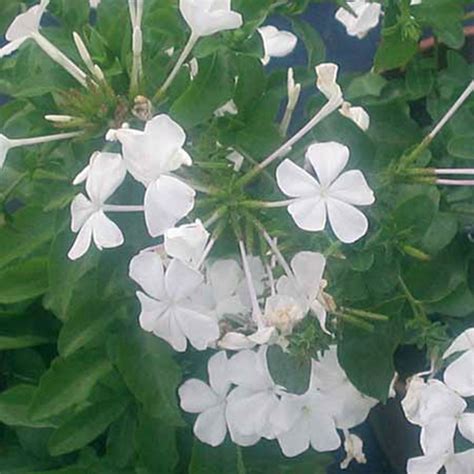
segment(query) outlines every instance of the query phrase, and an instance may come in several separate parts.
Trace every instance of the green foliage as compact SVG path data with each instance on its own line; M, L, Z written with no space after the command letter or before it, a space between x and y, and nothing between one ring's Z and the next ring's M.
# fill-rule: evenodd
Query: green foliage
M192 418L182 414L176 390L183 381L204 372L210 352L175 354L165 342L141 330L137 321L139 310L128 275L129 259L143 248L162 242L146 238L143 220L122 215L116 217L127 238L123 248L100 252L94 249L75 263L66 258L73 241L68 206L78 191L69 184L95 150L117 151L114 144L103 142L104 131L128 121L134 129L144 126L132 111L135 97L130 93L131 31L127 1L102 0L92 22L88 0L51 0L50 11L59 26L41 28L45 36L84 69L70 35L77 30L109 83L92 91L82 88L29 39L14 55L0 59L0 92L11 98L0 110L1 133L9 137L45 135L69 128L86 130L74 141L11 150L0 174L0 372L1 473L74 474L223 474L322 474L333 457L311 451L294 459L284 458L275 442L264 441L252 448L238 448L227 439L218 449L203 445L192 436ZM376 204L364 210L369 219L369 234L353 246L338 245L331 234L297 232L285 209L263 210L259 216L271 234L279 237L286 259L301 249L324 252L327 257L327 290L341 310L328 315L328 327L335 337L324 333L315 318L307 318L294 329L287 352L274 345L269 351L269 366L275 382L296 394L308 388L311 359L337 341L339 359L351 382L365 394L385 402L394 373L398 347L411 344L426 352L426 361L440 356L449 339L471 323L474 313L474 253L466 233L474 221L474 192L469 188L449 189L420 182L420 168L468 167L474 158L474 102L471 97L428 148L406 166L406 159L472 80L474 69L461 54L465 0L424 0L421 5L410 6L408 1L385 0L381 38L371 71L339 77L345 99L368 110L372 123L366 134L340 113L331 115L286 154L302 165L305 147L313 141L339 141L351 149L350 167L362 169L377 198ZM278 123L287 100L287 71L262 66L263 43L256 30L273 14L285 17L306 52L306 64L294 68L296 82L301 83L307 102L297 109L290 130L301 128L324 101L315 88L314 66L326 60L323 38L300 16L313 0L233 0L232 6L244 16L244 28L200 39L193 51L200 69L193 81L184 67L167 93L157 95L153 112L170 114L187 131L187 146L202 184L217 186L231 208L240 200L266 195L278 201L272 168L243 190L235 185L235 174L226 159L230 147L245 155L244 173L285 142ZM152 100L179 56L189 33L175 0L146 0L144 16L144 79L138 92ZM0 8L0 29L2 33L24 4L33 5L34 1L2 0ZM238 218L252 252L258 256L268 251L246 218ZM213 250L224 258L237 252L228 227ZM65 127L54 126L44 120L45 113L70 114L77 118ZM129 202L141 200L142 192L127 181L121 191ZM239 113L216 118L214 111L232 99ZM434 46L420 52L419 41L423 30L434 33ZM216 210L211 197L192 217L205 218Z

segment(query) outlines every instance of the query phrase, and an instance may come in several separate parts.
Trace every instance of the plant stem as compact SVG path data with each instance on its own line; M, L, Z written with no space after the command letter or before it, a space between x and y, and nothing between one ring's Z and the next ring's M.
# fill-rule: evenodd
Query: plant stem
M122 212L120 213L127 212L143 212L144 210L144 206L138 205L109 205L105 204L107 205L103 205L103 208L104 212Z
M189 39L176 63L170 74L164 83L154 96L153 101L156 101L160 96L166 92L179 72L180 69L188 57L200 36L195 35L192 33L189 38Z
M268 166L276 160L282 157L291 150L292 146L294 145L309 133L316 125L333 112L340 107L343 101L342 97L336 96L329 100L315 116L302 128L292 137L288 140L274 152L251 170L248 173L238 180L238 185L243 186L248 183L259 174Z

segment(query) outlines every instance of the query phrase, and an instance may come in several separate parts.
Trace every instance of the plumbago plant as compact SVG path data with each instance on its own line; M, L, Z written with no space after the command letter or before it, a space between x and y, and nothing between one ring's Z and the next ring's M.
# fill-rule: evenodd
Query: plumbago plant
M407 473L472 473L474 367L472 233L474 134L473 68L462 56L467 0L338 1L333 10L342 30L360 39L382 22L381 39L371 72L339 76L337 65L326 61L324 44L317 32L302 18L310 0L77 0L5 1L0 8L7 44L0 49L0 91L10 98L0 109L0 186L3 205L0 230L0 345L2 361L0 404L2 427L1 472L115 473L228 473L323 472L341 446L341 467L367 462L362 439L352 431L365 420L374 406L398 395L408 420L421 427L419 455L408 462ZM278 58L291 55L296 47L306 47L307 65L278 70ZM271 22L276 14L287 19L292 31L279 31ZM433 30L434 40L419 41L425 28ZM405 357L410 347L417 349L418 361Z

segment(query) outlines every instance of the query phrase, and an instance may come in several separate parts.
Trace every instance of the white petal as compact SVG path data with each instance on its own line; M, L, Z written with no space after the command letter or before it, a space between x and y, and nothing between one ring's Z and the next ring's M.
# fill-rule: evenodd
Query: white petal
M82 194L78 194L74 199L71 204L70 210L71 212L71 229L74 233L78 232L85 223L92 215L96 210L95 206Z
M190 379L180 386L178 392L180 399L180 405L183 410L190 413L200 413L216 406L219 402L218 398L211 388L206 384L200 380L196 379Z
M255 444L259 441L261 437L259 434L245 435L240 431L240 421L238 417L233 417L232 414L229 414L229 404L232 404L236 398L240 398L239 392L233 389L227 398L227 405L225 414L229 431L232 441L236 444L240 446L251 446Z
M179 260L173 258L166 272L165 279L165 286L167 294L173 301L177 302L191 295L203 281L203 276L197 271L191 268Z
M318 177L320 185L323 187L329 187L331 184L339 175L346 166L349 159L350 150L346 146L336 142L325 142L311 145L307 150L306 157L310 162Z
M420 444L425 455L448 452L453 450L454 435L456 428L456 419L452 417L439 417L429 421L429 423L422 427L420 439Z
M316 66L317 82L317 87L324 95L328 100L335 96L342 96L342 92L337 82L338 70L339 68L337 64L331 63L323 63Z
M197 417L194 427L194 433L199 440L211 446L216 447L220 445L224 440L227 432L227 428L225 416L225 405L221 404L205 411Z
M469 328L459 335L452 343L443 355L443 358L446 358L457 352L472 350L474 351L474 328Z
M3 167L7 154L11 146L10 140L6 137L4 135L0 134L0 169Z
M460 416L459 420L458 425L459 430L463 437L468 440L472 443L474 443L474 413L465 413Z
M166 298L166 294L164 286L164 272L162 260L156 251L144 250L130 260L129 275L135 282L139 284L146 293L159 300Z
M366 234L368 230L368 221L364 214L355 207L340 200L330 198L327 202L327 210L330 224L333 231L337 238L342 242L348 244L352 243L358 240Z
M294 256L291 262L291 267L298 283L302 288L305 294L312 301L316 298L320 290L320 285L326 263L325 257L321 254L316 252L302 251Z
M45 3L43 1L41 4L33 6L24 13L17 16L11 24L5 34L6 39L9 41L15 41L29 36L38 31L40 24L41 18L46 7Z
M284 394L282 397L273 415L273 423L278 434L279 433L284 433L289 431L297 424L299 425L300 418L302 414L302 409L305 402L305 397L292 394ZM309 443L309 432L308 434L308 445Z
M423 456L409 459L407 465L407 474L437 474L444 464L447 457L445 454L436 454L429 456ZM457 472L451 474L461 474Z
M89 173L90 169L90 165L88 164L86 167L77 174L73 181L73 185L77 185L81 184L87 180Z
M336 429L335 423L331 416L325 413L324 412L324 404L318 407L314 407L310 415L310 434L311 444L314 449L319 452L324 452L336 450L340 447L341 441Z
M212 287L216 301L218 302L223 299L235 294L236 291L240 282L243 278L243 271L235 260L231 259L222 259L214 262L209 268L207 273L208 279Z
M205 9L205 5L201 6L201 2L197 3L189 0L180 0L180 9L183 16L195 35L200 36L209 36L221 31L230 30L238 28L242 25L242 19L241 15L226 9L213 11Z
M473 474L474 470L473 468L474 464L474 449L469 449L469 450L449 456L445 464L446 474Z
M220 351L211 357L208 362L208 372L210 385L215 392L222 396L226 395L229 389L231 384L229 368L229 362L225 351Z
M374 28L378 24L381 12L381 5L377 3L368 3L364 0L356 0L349 3L349 4L354 11L356 16L341 7L336 13L335 18L342 23L343 23L346 28L348 34L352 36L356 36L360 39L364 37L370 29Z
M217 321L213 318L187 308L177 307L175 311L177 321L183 333L188 339L193 347L198 350L205 350L220 337L220 331Z
M153 333L168 342L173 348L175 350L179 352L184 352L187 347L187 340L180 325L178 323L179 317L174 309L168 309L157 319L153 328Z
M287 457L294 457L299 455L306 451L310 446L310 437L308 419L301 418L299 422L294 425L291 429L278 435L277 439L283 454Z
M20 46L27 40L28 40L28 37L23 37L16 40L10 42L5 45L4 47L0 48L0 58L6 57L10 55L19 49ZM0 168L1 166L2 162L0 160Z
M149 233L153 237L157 237L175 225L180 220L188 214L194 207L195 191L189 186L176 178L169 176L162 176L156 181L150 184L145 194L145 217Z
M292 33L288 31L281 31L272 26L266 26L258 28L258 29L263 41L266 56L271 57L283 57L288 55L295 49L297 42L297 37Z
M82 227L79 232L73 245L69 251L68 256L71 260L75 260L80 258L86 253L90 246L92 239L92 225L89 219Z
M153 332L156 324L159 318L164 314L167 309L167 304L153 299L141 292L136 293L141 305L141 312L139 318L141 328L148 332Z
M229 364L231 379L234 384L242 386L254 391L263 390L272 386L271 380L268 376L268 371L261 367L261 363L258 359L257 353L249 350L243 350L232 357Z
M351 120L363 131L367 131L370 125L370 117L365 109L361 107L352 107L350 103L344 102L342 106L339 110L340 113Z
M250 349L255 347L256 343L249 340L248 337L243 334L234 332L228 332L220 339L218 343L218 347L224 349L228 350L239 351L245 349Z
M120 228L101 211L97 211L90 219L93 229L93 240L98 249L102 250L104 248L114 248L120 246L124 243L124 238Z
M338 177L330 187L330 196L349 204L358 205L369 205L375 203L375 197L373 192L368 185L366 179L360 170L351 170L346 172L345 172Z
M90 167L86 183L86 189L87 193L93 202L100 203L104 203L116 190L120 186L124 180L126 175L126 168L124 163L120 154L112 153L106 153L102 152L93 154L90 163Z
M474 351L471 350L462 355L448 366L444 373L444 381L451 389L456 391L460 395L464 397L469 397L474 396Z
M299 199L293 203L288 207L288 211L294 220L297 226L303 230L316 232L324 229L326 225L327 214L325 202L317 196L316 198Z
M277 167L276 176L278 185L284 194L291 197L303 197L319 195L320 187L318 183L311 175L288 159L286 159Z

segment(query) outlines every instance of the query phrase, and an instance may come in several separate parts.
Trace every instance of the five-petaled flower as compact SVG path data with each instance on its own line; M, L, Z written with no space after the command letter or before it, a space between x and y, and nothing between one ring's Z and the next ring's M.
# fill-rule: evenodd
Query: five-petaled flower
M316 173L317 179L288 159L284 160L277 170L277 179L280 189L291 198L288 209L296 223L301 229L309 231L320 231L325 229L327 218L335 235L342 243L352 243L364 236L368 229L368 221L364 214L354 206L371 205L375 200L374 194L368 185L362 172L358 170L352 170L342 173L349 159L349 149L345 146L335 142L315 143L309 147L306 156Z

